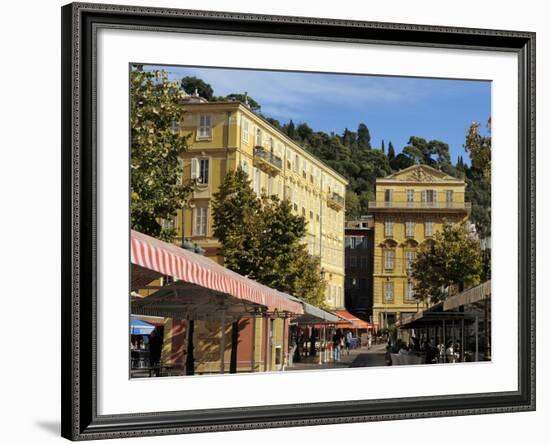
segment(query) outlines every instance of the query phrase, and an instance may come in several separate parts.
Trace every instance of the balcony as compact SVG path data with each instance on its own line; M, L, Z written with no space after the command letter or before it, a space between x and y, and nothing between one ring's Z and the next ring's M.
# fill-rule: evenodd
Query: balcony
M342 210L344 208L345 204L345 200L342 196L335 192L331 192L333 193L329 193L327 200L327 205L332 208L338 211Z
M392 201L388 202L384 201L369 201L368 206L369 211L374 211L403 210L426 211L424 212L437 211L466 212L469 213L471 210L471 203L467 202L419 202L397 201Z
M265 172L273 176L279 174L282 169L283 162L281 158L272 153L262 146L254 146L254 165L261 169Z

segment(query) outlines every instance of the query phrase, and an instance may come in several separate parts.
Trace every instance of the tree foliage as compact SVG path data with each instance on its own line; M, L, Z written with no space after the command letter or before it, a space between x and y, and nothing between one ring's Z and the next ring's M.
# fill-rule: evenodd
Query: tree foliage
M466 200L472 203L471 219L475 224L479 234L482 237L490 236L491 232L491 140L490 127L491 119L489 119L487 124L488 134L484 136L480 134L480 127L479 123L475 122L468 128L466 135L464 147L469 154L471 162L471 167L467 168L464 164L463 159L458 159L463 162L460 168L463 172L467 184L466 191Z
M479 241L471 232L467 223L459 224L445 224L442 232L437 232L433 241L424 243L419 249L415 260L412 265L411 277L414 285L415 297L420 300L436 303L446 299L450 288L455 288L459 291L479 283L482 272L482 256Z
M196 91L199 96L204 98L209 101L213 100L214 95L214 91L211 85L198 78L194 76L187 76L182 78L180 82L181 88L189 95L194 95Z
M491 177L491 119L489 119L486 126L489 134L486 136L481 135L480 130L480 124L476 122L473 122L468 129L464 146L465 150L470 154L473 168L479 171L490 181Z
M472 212L471 217L481 235L485 236L490 234L490 151L491 144L490 129L490 118L488 125L489 135L485 136L481 134L480 125L475 123L468 129L464 146L470 155L471 166L465 163L463 158L459 157L457 163L453 166L448 143L438 140L430 140L414 135L410 137L407 144L399 150L390 141L386 147L383 139L379 148L373 148L371 140L371 132L366 123L360 122L356 130L347 128L340 134L315 131L305 122L296 123L292 119L286 123L262 115L266 120L347 179L349 183L347 189L352 192L349 203L351 207L349 215L364 214L368 211L368 201L373 199L376 179L417 164L426 164L455 177L464 179L467 183L466 200L472 203ZM244 100L244 95L232 94L235 99ZM359 197L359 210L357 210L355 196ZM249 103L256 103L252 99L248 98ZM212 100L221 99L214 96ZM258 103L257 112L261 109Z
M183 95L177 82L170 82L165 71L143 71L140 66L134 66L130 75L130 92L131 96L130 111L131 137L131 224L132 228L152 236L170 240L175 234L173 229L162 229L161 219L172 219L176 214L177 210L183 207L192 188L192 183L184 184L181 179L182 173L179 164L179 157L187 148L187 140L179 134L178 125L183 121L184 115L183 110L179 102Z
M301 240L306 235L306 223L303 217L294 215L288 201L281 201L275 196L263 196L258 198L252 189L247 174L240 168L235 172L229 172L214 197L213 204L213 219L214 235L221 243L220 253L224 258L224 263L228 268L277 290L291 294L317 306L324 304L324 282L321 277L320 263L318 259L310 256Z
M346 204L345 211L346 220L350 220L357 219L361 216L361 205L359 196L355 192L351 190L347 189L346 191L345 200Z

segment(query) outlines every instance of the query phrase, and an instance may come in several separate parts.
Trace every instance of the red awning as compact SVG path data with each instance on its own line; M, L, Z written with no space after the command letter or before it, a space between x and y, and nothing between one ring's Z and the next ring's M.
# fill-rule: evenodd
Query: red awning
M303 314L302 305L287 298L278 292L270 288L238 274L216 263L212 260L181 248L132 230L131 235L131 263L160 274L193 284L246 301L265 306L270 311L287 312L297 314Z
M343 322L342 325L336 324L340 328L358 328L367 329L373 327L369 323L358 318L352 314L345 310L335 310L334 313L352 323L350 324L346 322Z

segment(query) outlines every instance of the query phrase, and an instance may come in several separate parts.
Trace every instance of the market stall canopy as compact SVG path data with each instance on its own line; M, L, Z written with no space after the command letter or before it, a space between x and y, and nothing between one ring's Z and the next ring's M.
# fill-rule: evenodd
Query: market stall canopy
M150 324L137 318L132 316L130 324L131 330L131 335L150 335L155 328L155 325Z
M146 270L150 270L160 276L171 276L175 281L170 288L163 288L163 293L155 299L173 297L175 288L187 288L188 294L184 296L180 290L178 297L192 297L192 289L196 295L218 300L220 295L228 295L237 300L266 308L268 312L281 313L303 314L302 304L285 297L279 292L236 273L220 265L208 258L132 230L131 235L131 253L132 275L136 272L142 280ZM152 296L143 299L151 300ZM133 299L139 303L138 298ZM132 277L132 288L134 283ZM154 314L150 312L143 314Z
M341 317L344 321L337 324L337 327L342 328L368 329L373 328L369 323L358 318L346 310L335 310L334 312L337 316Z
M483 301L490 298L491 294L491 280L485 282L446 299L443 304L443 310L445 311L455 309L461 306L472 304Z
M304 313L302 316L300 316L295 320L297 324L306 325L312 324L327 323L336 323L341 319L337 316L320 308L301 300L293 296L285 295L287 297L292 300L302 304Z

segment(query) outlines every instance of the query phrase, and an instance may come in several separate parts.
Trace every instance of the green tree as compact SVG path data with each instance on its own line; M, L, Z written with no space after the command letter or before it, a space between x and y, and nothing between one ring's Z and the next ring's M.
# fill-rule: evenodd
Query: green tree
M357 145L359 149L371 149L371 138L370 133L368 128L364 123L360 123L357 130Z
M387 157L390 164L391 166L391 162L395 159L395 151L391 141L389 143Z
M487 123L488 135L484 136L480 133L480 124L475 122L467 130L464 147L469 154L471 162L470 169L463 165L467 185L466 190L466 198L472 205L471 219L475 224L480 236L485 237L490 235L491 231L491 135L490 131L491 127L491 119L489 118Z
M434 241L424 243L420 248L412 265L411 277L414 284L415 297L420 300L436 303L446 299L449 288L456 287L459 291L479 283L482 272L482 256L479 242L470 231L466 222L459 224L445 224L442 232L437 232Z
M414 164L413 160L409 157L402 153L400 153L391 161L390 165L392 169L392 170L397 171L407 168L413 165Z
M283 127L283 131L292 139L294 139L296 135L295 132L295 125L293 121L291 120L290 119L289 123L284 125Z
M361 206L360 202L359 197L356 193L349 189L346 190L345 201L346 204L345 209L346 215L345 213L346 220L350 220L357 219L361 216Z
M187 139L179 134L178 125L184 120L184 112L180 104L183 94L177 82L170 82L164 70L144 71L140 65L134 65L130 75L130 114L131 136L131 224L132 228L149 235L171 241L175 233L173 229L162 229L161 219L170 220L177 214L177 210L183 207L192 188L192 183L182 184L182 173L179 163L180 156L187 148Z
M305 249L303 244L296 254L295 260L296 266L294 268L297 272L294 278L294 290L293 294L303 300L315 306L322 308L327 308L325 300L325 295L326 283L321 277L321 266L319 257L309 255Z
M441 169L443 166L450 165L450 160L449 147L446 143L436 140L427 141L426 139L415 136L411 136L408 142L408 145L403 148L402 153L409 157L413 162L415 164L423 164L432 166Z
M240 167L236 171L227 173L223 182L213 197L212 213L213 217L213 235L221 242L220 253L224 258L225 266L242 275L254 278L258 267L258 258L260 246L258 219L259 215L260 203L251 187L248 175Z
M489 133L486 137L480 134L480 124L476 122L472 123L468 129L464 146L465 150L469 153L472 164L472 168L479 170L490 182L491 176L491 120L490 117L486 125Z
M240 102L244 104L248 103L248 105L252 111L256 112L260 112L262 106L258 102L251 97L246 94L235 93L228 94L230 95L215 98L215 101L236 101Z
M181 87L187 94L191 95L195 94L195 90L201 98L202 97L209 101L212 101L214 96L214 91L211 85L198 78L194 76L187 76L182 78L180 82Z
M306 223L303 217L294 215L288 201L281 201L275 196L263 196L259 199L252 189L247 175L240 168L235 172L229 172L214 197L213 204L214 234L221 243L220 253L224 258L226 267L268 286L318 305L324 299L324 285L322 281L319 261L309 256L304 245L301 241L306 233Z

